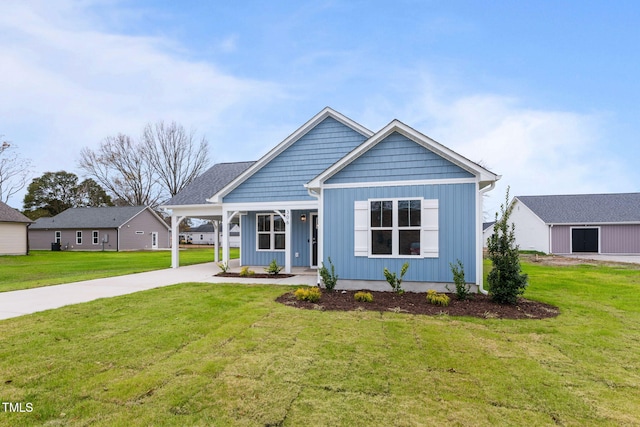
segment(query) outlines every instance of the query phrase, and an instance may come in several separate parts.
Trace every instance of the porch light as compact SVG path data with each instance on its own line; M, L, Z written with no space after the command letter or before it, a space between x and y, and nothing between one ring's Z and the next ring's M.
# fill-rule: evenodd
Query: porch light
M306 222L307 216L306 218L306 214L301 214L300 219L302 222Z

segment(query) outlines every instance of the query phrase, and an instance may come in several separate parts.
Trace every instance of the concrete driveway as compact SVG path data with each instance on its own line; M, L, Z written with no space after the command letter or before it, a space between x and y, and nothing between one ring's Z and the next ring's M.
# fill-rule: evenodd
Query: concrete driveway
M175 284L187 282L222 283L248 283L294 285L316 285L316 275L303 274L281 279L243 279L215 277L220 270L215 263L206 263L172 269L167 269L148 272L44 287L0 293L0 320L79 303L122 295Z

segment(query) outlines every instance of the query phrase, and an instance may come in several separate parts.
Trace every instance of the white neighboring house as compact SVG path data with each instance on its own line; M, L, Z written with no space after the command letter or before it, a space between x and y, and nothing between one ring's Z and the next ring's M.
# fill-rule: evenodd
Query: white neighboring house
M609 194L560 195L534 196L517 196L512 200L513 210L510 219L515 225L516 242L521 250L534 250L546 253L561 254L586 253L630 255L640 255L640 193L617 193Z
M487 248L488 244L488 240L493 233L494 231L495 220L491 222L487 222L483 223L483 248Z
M215 245L215 233L213 224L209 222L203 224L188 231L180 233L180 237L181 241L185 241L192 244L205 245ZM229 233L229 243L230 247L237 248L240 246L240 228L238 224L233 224ZM219 231L219 242L222 242L222 230Z
M0 255L24 255L28 254L28 226L34 222L16 210L4 203L0 201Z

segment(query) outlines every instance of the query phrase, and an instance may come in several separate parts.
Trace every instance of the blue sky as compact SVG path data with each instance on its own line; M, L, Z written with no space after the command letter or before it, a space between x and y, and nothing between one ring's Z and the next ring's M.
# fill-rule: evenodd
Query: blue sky
M122 132L138 137L146 123L174 119L208 138L214 162L257 159L327 105L374 131L396 118L474 161L479 161L503 177L487 202L487 211L496 211L509 184L513 195L522 195L640 191L639 151L640 119L640 54L640 2L544 1L519 2L507 1L285 1L275 2L64 0L3 0L0 4L0 133L17 147L22 156L33 160L34 177L48 171L66 170L82 176L76 164L81 147L95 148L104 138ZM21 208L23 192L9 202Z

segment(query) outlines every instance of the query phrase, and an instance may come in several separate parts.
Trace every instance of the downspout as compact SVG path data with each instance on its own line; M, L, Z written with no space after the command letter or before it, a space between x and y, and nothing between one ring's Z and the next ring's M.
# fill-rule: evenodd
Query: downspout
M479 199L478 206L479 204L478 215L478 223L479 233L478 231L479 238L478 248L477 273L476 271L477 279L477 284L479 292L487 296L488 291L483 288L483 259L482 255L483 251L483 241L482 234L483 236L482 223L482 202L484 194L485 193L495 188L496 184L494 180L490 185L485 188L479 189Z

